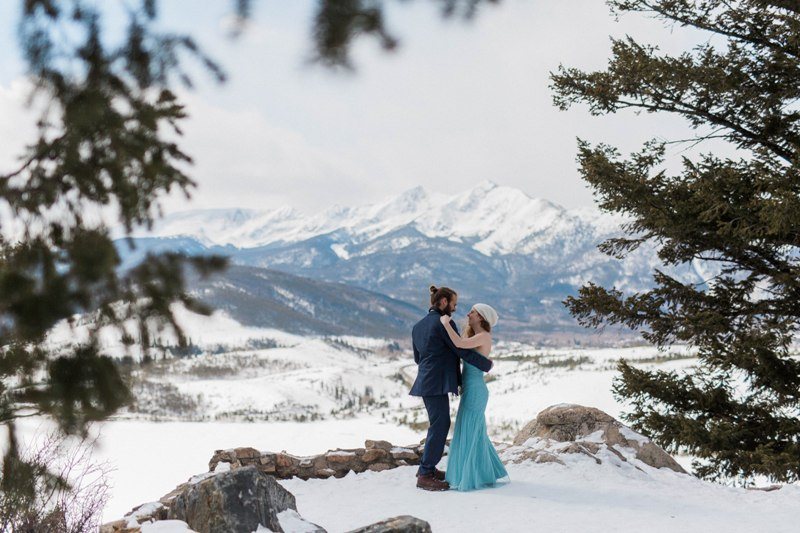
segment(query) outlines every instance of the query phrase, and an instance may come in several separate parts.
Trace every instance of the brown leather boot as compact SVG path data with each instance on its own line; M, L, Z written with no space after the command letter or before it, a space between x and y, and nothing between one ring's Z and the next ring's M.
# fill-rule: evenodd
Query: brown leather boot
M416 486L424 490L435 491L444 491L449 490L449 484L445 481L434 478L434 474L425 474L417 477L417 482Z
M446 477L446 473L444 471L440 470L437 468L435 468L433 475L435 479L443 481ZM418 477L421 475L417 472L416 477Z

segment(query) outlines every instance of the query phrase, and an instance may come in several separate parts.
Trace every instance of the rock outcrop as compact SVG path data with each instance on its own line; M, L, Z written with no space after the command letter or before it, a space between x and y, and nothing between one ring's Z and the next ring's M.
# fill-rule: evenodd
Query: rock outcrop
M392 518L367 526L353 530L347 533L431 533L431 528L428 522L422 520L411 516L406 515Z
M297 512L295 497L278 483L275 478L263 473L252 465L206 479L190 486L172 500L166 518L181 520L198 533L251 533L263 525L275 532L284 532L279 515L288 510ZM325 532L322 528L309 524L307 531Z
M232 470L247 466L254 466L263 472L281 479L289 479L295 477L302 479L316 478L343 477L349 472L382 471L402 466L419 464L423 448L422 444L398 447L386 441L366 440L364 448L330 450L325 453L311 456L295 456L284 451L280 452L259 451L253 448L245 447L227 450L216 450L209 462L209 470L213 471L225 463Z
M559 455L581 453L591 457L598 463L603 461L598 455L601 450L608 451L624 462L634 459L655 468L668 468L679 473L686 473L684 469L666 452L647 438L635 432L604 412L596 408L567 404L558 404L543 410L516 435L512 447L505 450L504 458L513 462L529 460L536 462L563 462Z
M215 524L214 512L209 510L211 505L221 513L223 509L246 512L266 520L263 513L267 513L270 523L258 522L277 532L282 530L275 523L274 516L279 522L289 520L296 524L304 521L296 511L293 495L280 486L274 479L343 477L350 472L381 471L402 466L419 464L424 444L416 444L400 447L382 440L366 440L364 448L331 450L322 454L311 456L298 456L283 452L276 453L245 447L228 450L217 450L209 462L210 471L193 477L156 501L138 506L122 519L104 524L99 533L138 533L144 523L172 519L182 520L199 533L209 531L236 531L236 529L209 529L205 524ZM373 531L407 531L411 533L428 530L415 528L422 527L416 522L404 520L411 517L398 517L366 527L390 527L394 524L407 529L377 529ZM245 504L230 496L238 493L236 487L250 484L257 489L257 494ZM323 531L319 526L306 522L305 529ZM225 518L220 524L230 525L232 519ZM244 518L238 517L241 524L250 524ZM417 521L428 527L425 521ZM254 531L257 526L247 531Z

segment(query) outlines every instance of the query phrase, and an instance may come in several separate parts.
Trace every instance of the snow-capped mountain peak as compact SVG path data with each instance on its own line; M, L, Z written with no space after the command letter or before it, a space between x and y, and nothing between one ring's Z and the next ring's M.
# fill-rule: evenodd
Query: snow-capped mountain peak
M561 302L589 280L624 291L640 291L652 286L652 270L662 264L652 247L642 246L622 262L599 253L597 245L609 238L619 236L622 219L586 209L568 210L543 198L532 198L521 190L486 181L447 195L417 187L367 206L336 206L311 215L289 208L260 211L242 210L204 210L166 216L148 236L163 237L145 240L136 252L121 250L125 267L133 265L149 250L160 251L178 249L184 253L222 253L229 256L233 264L272 269L316 280L349 284L423 307L430 283L446 283L463 291L464 297L492 302L503 309L504 329L520 332L575 327ZM668 269L671 274L692 283L709 278L706 272L696 265L684 265ZM231 308L244 308L238 296L232 296ZM220 251L211 245L231 245Z
M195 237L204 244L232 245L238 248L250 248L280 242L297 242L324 235L336 235L337 255L344 258L348 244L359 243L408 227L430 237L472 242L474 249L486 255L531 252L537 245L562 236L587 216L571 212L545 199L531 197L519 189L499 185L489 180L485 180L468 189L448 195L431 193L420 185L378 203L357 207L335 206L319 213L308 215L289 207L261 211L241 209L201 210L183 212L169 215L160 221L149 235L161 237L182 236Z

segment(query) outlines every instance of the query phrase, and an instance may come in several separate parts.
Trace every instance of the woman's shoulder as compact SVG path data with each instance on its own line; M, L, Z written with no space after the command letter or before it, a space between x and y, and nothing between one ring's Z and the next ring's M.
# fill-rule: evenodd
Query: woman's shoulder
M482 348L481 352L485 351L486 353L482 355L487 356L491 352L492 344L492 338L491 333L487 332L480 332L473 337L477 339L481 342L481 348Z
M477 338L491 342L492 340L492 336L490 332L483 331L474 335L475 338Z

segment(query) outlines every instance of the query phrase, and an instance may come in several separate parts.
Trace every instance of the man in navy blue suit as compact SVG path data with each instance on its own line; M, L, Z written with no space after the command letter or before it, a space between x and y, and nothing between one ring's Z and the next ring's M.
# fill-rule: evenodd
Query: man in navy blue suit
M422 397L428 414L429 426L423 454L417 474L417 487L427 490L449 490L449 485L444 479L445 473L435 468L443 454L447 436L450 426L449 393L458 394L458 388L461 384L461 375L459 358L485 372L491 370L492 362L476 351L460 349L453 344L440 320L443 315L453 316L457 305L457 294L450 288L431 286L431 306L427 316L414 325L412 332L414 359L418 366L418 375L410 391L410 395ZM455 323L451 320L452 327L458 332Z

